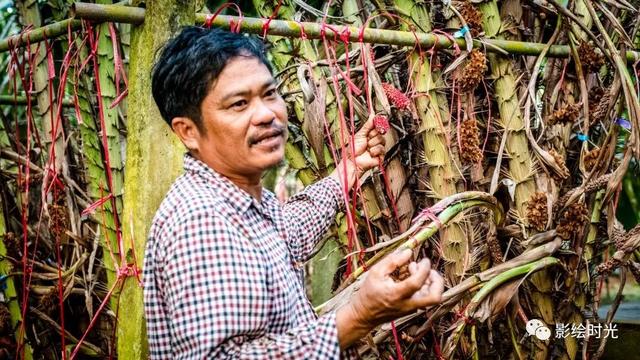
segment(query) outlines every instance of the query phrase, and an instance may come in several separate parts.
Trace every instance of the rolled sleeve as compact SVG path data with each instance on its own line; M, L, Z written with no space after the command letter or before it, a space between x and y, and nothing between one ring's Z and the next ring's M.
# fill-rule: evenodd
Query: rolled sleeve
M340 183L332 177L327 177L322 180L308 187L303 191L291 197L283 206L283 212L288 238L288 245L292 256L297 262L305 261L317 243L323 236L329 227L335 220L336 213L340 210L343 203L343 197Z

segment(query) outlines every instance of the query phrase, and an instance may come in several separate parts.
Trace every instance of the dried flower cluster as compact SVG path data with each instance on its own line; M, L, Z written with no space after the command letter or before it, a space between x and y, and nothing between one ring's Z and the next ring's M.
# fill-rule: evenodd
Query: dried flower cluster
M407 110L410 105L410 99L401 91L395 87L391 84L386 82L381 84L385 93L385 94L390 101L393 106L400 110Z
M480 142L479 137L479 130L477 125L477 121L473 119L469 119L462 122L460 129L460 139L461 143L460 156L463 163L469 164L482 162L481 161L483 157L482 151L479 146Z
M588 90L589 94L588 97L590 114L594 114L593 113L597 108L600 103L600 102L605 94L605 89L601 87L597 86L595 86Z
M547 125L553 125L559 123L573 123L577 118L579 114L580 108L578 104L568 104L553 112L553 114L547 118Z
M11 316L9 311L4 303L0 303L0 334L8 334L12 330L11 321Z
M607 113L609 109L609 103L611 99L611 95L609 91L606 91L595 106L595 108L591 115L590 122L592 123L605 120Z
M561 168L561 172L566 174L570 173L563 158L555 149L550 149L548 152L554 159L557 165ZM553 171L552 175L555 180L560 181L564 178L559 176L554 172Z
M570 239L581 231L588 219L588 210L585 204L581 202L570 204L562 215L562 218L558 222L556 229L558 235L564 239Z
M526 214L527 221L529 226L539 231L544 231L547 221L548 214L547 207L547 195L542 192L535 192L527 203Z
M471 2L467 1L463 1L458 8L461 16L463 17L469 28L473 37L478 36L482 29L482 15Z
M458 80L462 91L472 91L479 85L483 78L487 67L486 63L487 59L483 52L477 49L473 49L469 54L469 56L465 66L459 74L458 76Z
M595 148L592 150L587 152L584 156L584 160L585 170L587 171L591 171L594 167L596 165L600 150L599 148Z
M617 269L622 263L623 262L619 259L615 258L610 259L604 263L600 264L596 267L596 272L600 275L606 275L610 274L613 270Z
M7 255L16 259L20 258L22 249L21 245L22 243L20 239L12 232L6 232L3 237L2 240L7 250Z
M50 230L53 236L57 237L64 234L69 225L67 215L67 209L62 205L58 205L54 204L49 206L50 222Z
M59 303L59 296L58 291L56 287L52 287L50 291L41 296L40 301L40 306L43 311L48 314L52 314L58 309Z
M499 244L498 239L495 233L491 236L487 236L487 243L490 255L492 260L494 264L498 264L503 262L503 254Z
M410 276L411 275L409 271L408 265L403 265L403 266L396 268L390 275L390 277L396 281L400 281L404 280Z
M596 51L592 45L587 42L581 42L578 49L578 53L583 69L587 72L596 72L605 64L603 55Z

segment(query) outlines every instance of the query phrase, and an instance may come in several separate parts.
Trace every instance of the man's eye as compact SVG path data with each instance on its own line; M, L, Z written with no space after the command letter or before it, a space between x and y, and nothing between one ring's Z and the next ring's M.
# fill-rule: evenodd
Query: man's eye
M272 89L268 90L265 94L266 97L274 97L278 94L277 93L275 89Z
M230 108L235 109L240 109L244 107L247 103L245 100L241 100L237 101L232 104L231 104Z

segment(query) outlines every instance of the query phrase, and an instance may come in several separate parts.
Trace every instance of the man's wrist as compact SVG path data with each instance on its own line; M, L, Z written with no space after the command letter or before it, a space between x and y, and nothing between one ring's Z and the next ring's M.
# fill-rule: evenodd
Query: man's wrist
M341 161L330 175L332 177L335 179L343 186L346 184L347 189L351 189L357 178L361 175L361 171L357 166L352 160L347 159Z
M358 312L355 305L351 302L350 302L336 311L336 323L339 343L342 350L346 349L368 334L374 327L369 322L362 318L362 314Z

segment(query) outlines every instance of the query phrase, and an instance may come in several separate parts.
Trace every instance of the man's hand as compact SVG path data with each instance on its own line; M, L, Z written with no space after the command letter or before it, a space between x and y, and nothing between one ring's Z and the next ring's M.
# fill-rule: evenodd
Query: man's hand
M417 263L411 262L408 267L409 275L406 279L399 281L392 277L392 273L398 268L408 263L412 254L409 249L391 254L369 270L363 285L355 294L350 303L338 310L337 317L338 334L341 347L346 348L365 335L376 326L412 312L417 309L440 303L444 287L443 277L436 271L430 269L430 260L424 259Z
M353 161L357 169L363 172L377 166L382 159L383 161L386 150L385 147L385 140L382 134L375 128L373 118L373 116L367 120L363 126L355 135L353 149ZM351 148L348 150L351 152Z
M348 153L352 155L347 158L342 160L330 176L344 184L346 179L349 190L352 186L356 179L365 171L377 166L383 159L386 151L385 146L385 140L383 136L374 126L373 118L369 118L358 132L355 134L353 143L346 144Z

